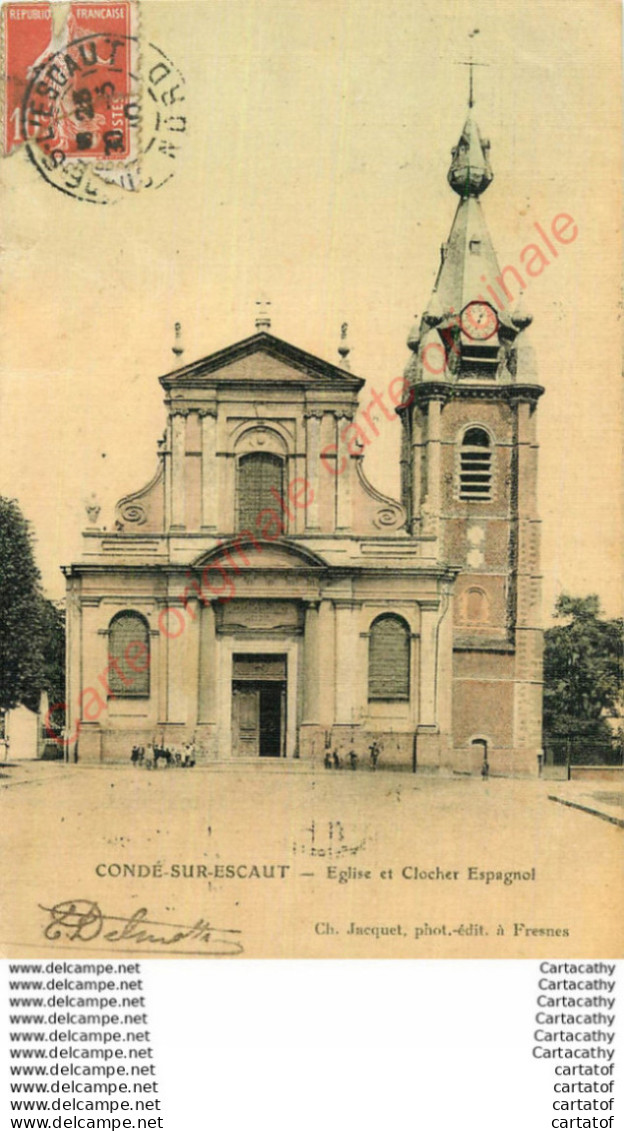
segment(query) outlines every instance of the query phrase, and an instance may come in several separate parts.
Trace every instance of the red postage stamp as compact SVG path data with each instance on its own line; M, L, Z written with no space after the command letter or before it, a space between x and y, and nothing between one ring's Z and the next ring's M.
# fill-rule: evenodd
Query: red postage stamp
M83 3L59 4L43 2L7 3L2 10L4 42L4 151L6 156L22 144L36 147L52 168L72 159L127 163L134 155L139 114L136 90L136 39L133 27L133 4L127 0L112 3Z

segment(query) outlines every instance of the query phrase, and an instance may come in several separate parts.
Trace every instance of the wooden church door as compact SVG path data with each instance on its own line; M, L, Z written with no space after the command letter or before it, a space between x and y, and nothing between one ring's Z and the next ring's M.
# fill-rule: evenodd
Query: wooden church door
M259 756L260 746L260 689L252 685L248 686L240 685L232 689L232 752L234 757L246 757L253 758Z

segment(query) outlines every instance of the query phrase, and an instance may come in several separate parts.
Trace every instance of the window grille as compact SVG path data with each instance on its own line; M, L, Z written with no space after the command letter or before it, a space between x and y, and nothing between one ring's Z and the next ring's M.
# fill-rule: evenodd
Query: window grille
M492 483L492 454L490 438L483 428L469 428L464 435L460 455L459 498L466 500L487 500L491 499Z
M266 507L276 511L284 522L283 513L279 501L283 496L283 460L278 456L268 453L251 453L241 457L238 463L237 497L238 501L237 528L240 531L248 530L253 533L263 525L263 519L259 517Z
M371 627L369 639L369 700L410 700L410 629L403 619L393 614L386 614L374 621Z
M141 615L131 612L121 612L111 622L109 628L109 668L106 677L111 696L118 698L135 698L148 697L150 693L149 677L150 655L150 637L148 624Z

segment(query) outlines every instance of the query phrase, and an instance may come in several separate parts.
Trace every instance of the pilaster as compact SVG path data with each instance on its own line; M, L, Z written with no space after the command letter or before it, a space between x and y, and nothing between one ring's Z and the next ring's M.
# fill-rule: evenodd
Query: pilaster
M320 720L327 729L333 724L335 716L336 683L335 622L335 612L332 601L328 599L321 599L318 611L318 650L319 708Z
M186 416L179 412L173 411L171 418L171 529L183 531L185 527L185 470L186 448Z
M320 529L325 533L333 533L336 525L336 499L338 470L339 466L338 447L336 440L336 424L334 415L330 412L324 412L320 422L321 457L319 473L318 509Z
M304 698L303 723L320 723L320 677L319 666L320 650L319 627L319 601L307 602L305 609L303 677L304 677Z
M419 601L421 629L420 638L420 688L419 711L419 726L436 728L438 724L437 711L437 639L440 603L437 599L428 601Z
M312 493L311 501L305 512L307 530L315 532L320 529L319 511L320 475L321 422L322 410L309 410L306 414L306 463L307 481Z
M200 609L199 679L199 694L198 723L215 723L217 714L217 656L215 611L212 603L208 603Z
M357 655L360 644L359 635L356 631L356 617L359 607L353 600L334 600L336 624L336 669L335 673L336 693L336 723L353 725L359 722L356 700Z
M337 470L336 530L345 532L352 529L352 480L353 462L349 453L345 446L341 449L340 440L343 431L351 421L351 416L344 414L337 418L337 442L339 458Z
M218 493L216 447L216 408L212 409L201 408L199 412L201 428L201 524L202 530L215 531L218 525Z
M426 509L431 520L435 521L439 519L441 508L441 415L443 400L439 398L431 398L428 404L426 442L426 461L427 465L426 480Z

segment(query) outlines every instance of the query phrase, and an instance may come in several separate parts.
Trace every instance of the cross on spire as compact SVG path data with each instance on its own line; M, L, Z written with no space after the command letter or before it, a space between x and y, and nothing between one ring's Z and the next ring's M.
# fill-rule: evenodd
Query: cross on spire
M474 105L474 66L488 66L489 64L475 62L473 58L473 53L471 48L469 60L457 61L457 65L463 65L469 67L469 93L468 105L471 110ZM468 39L472 39L481 32L477 28L468 33Z

